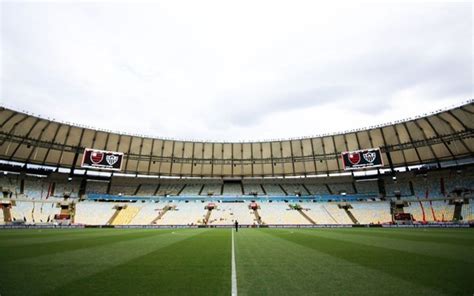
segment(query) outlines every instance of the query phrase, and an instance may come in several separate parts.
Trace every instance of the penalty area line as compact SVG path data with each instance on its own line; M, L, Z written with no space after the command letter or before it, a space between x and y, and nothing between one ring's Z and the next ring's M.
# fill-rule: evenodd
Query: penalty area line
M234 236L234 232L233 228L231 228L232 236L232 243L231 268L231 295L233 296L237 296L237 277L236 270L235 255Z

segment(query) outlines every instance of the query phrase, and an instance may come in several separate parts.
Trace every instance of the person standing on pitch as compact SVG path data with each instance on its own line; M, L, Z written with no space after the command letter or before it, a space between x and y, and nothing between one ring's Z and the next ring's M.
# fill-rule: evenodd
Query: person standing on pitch
M238 222L236 219L235 224L235 229L237 233L238 231Z

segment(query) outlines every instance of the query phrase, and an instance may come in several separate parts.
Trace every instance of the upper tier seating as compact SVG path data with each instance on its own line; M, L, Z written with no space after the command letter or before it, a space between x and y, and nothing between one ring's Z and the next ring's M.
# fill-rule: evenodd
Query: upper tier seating
M260 184L245 184L244 182L244 194L246 195L250 195L256 193L259 195L264 195L264 193Z
M401 195L404 196L412 196L411 190L408 182L398 181L399 182L387 181L385 184L386 195L389 196L395 196L395 191L400 191Z
M42 199L47 197L50 184L45 182L42 182L42 180L28 179L25 182L24 192L24 196L31 199Z
M6 176L4 174L0 174L0 186L3 190L3 188L8 189L12 192L15 193L19 193L20 191L20 187L18 179L18 176L14 175L10 175Z
M202 184L187 184L180 194L180 196L199 196L199 194L203 186Z
M86 191L87 193L106 194L107 192L108 182L93 181L89 180L87 183Z
M161 196L170 195L175 196L179 194L184 185L182 184L162 184L159 189L156 195Z
M158 185L156 184L141 184L141 185L137 193L138 196L153 196L156 191L158 187Z
M288 194L289 195L296 195L296 193L298 193L302 196L306 196L310 195L306 189L304 188L302 184L282 184L283 187Z
M305 184L306 188L309 190L312 195L325 195L330 194L325 184Z
M414 188L415 196L419 198L425 198L426 196L427 191L428 193L428 197L433 198L438 197L442 197L443 195L441 192L440 182L439 178L421 178L417 177L412 180L413 188Z
M243 194L242 189L240 184L230 183L225 183L224 186L223 195L232 196L239 196Z
M363 181L361 182L355 182L356 190L357 188L357 193L361 194L365 194L378 195L379 191L377 182L375 181Z
M206 184L203 189L201 193L202 196L213 195L221 195L221 192L222 184Z
M67 181L63 182L57 181L55 187L55 191L54 196L59 197L63 197L65 193L69 193L71 198L79 198L80 181L76 180L73 180L68 182Z
M110 189L110 194L117 195L122 195L129 196L134 195L137 189L138 185L120 185L112 184L111 188Z
M330 187L333 194L339 194L343 192L344 192L348 194L353 194L355 193L352 183L330 183L329 186Z
M264 187L267 194L267 195L284 196L286 195L284 191L283 191L279 185L275 184L264 184L263 187Z
M474 176L470 175L465 176L461 176L456 174L451 175L444 178L445 182L445 188L447 192L451 192L457 188L458 187L463 189L474 190Z

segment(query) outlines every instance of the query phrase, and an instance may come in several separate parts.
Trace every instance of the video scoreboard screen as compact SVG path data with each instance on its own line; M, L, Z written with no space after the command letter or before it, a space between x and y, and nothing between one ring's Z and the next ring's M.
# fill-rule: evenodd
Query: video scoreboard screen
M114 170L121 171L123 156L124 154L120 152L105 151L101 150L86 148L84 152L81 166L85 168L105 169L110 170Z
M352 170L368 168L381 167L383 166L383 161L380 149L378 148L371 148L371 149L343 152L341 156L344 168L344 170Z

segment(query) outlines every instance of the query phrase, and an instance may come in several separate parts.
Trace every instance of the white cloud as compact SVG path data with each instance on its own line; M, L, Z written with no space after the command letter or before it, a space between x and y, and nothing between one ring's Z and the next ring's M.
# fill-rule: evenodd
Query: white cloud
M1 77L1 97L5 104L58 119L114 130L159 136L192 139L245 140L304 136L367 126L420 114L472 98L472 3L419 3L411 4L337 3L333 5L301 4L284 5L265 1L230 3L218 1L179 2L171 1L156 3L128 3L94 2L62 4L58 2L38 3L2 2Z

